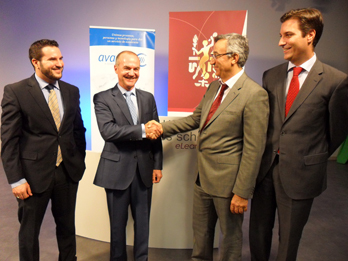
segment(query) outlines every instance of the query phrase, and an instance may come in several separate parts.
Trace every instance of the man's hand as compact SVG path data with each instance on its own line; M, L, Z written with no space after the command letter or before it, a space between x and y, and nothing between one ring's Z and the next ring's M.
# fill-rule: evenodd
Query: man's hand
M153 120L145 124L145 126L146 138L154 140L161 136L163 132L162 125L159 123Z
M12 190L13 193L16 198L19 199L23 200L33 195L31 191L31 189L28 183L27 182L14 188Z
M153 183L159 183L162 177L162 172L163 171L154 169L153 172Z
M231 201L230 210L233 214L241 214L247 211L248 201L248 199L246 199L242 198L237 195L234 195Z

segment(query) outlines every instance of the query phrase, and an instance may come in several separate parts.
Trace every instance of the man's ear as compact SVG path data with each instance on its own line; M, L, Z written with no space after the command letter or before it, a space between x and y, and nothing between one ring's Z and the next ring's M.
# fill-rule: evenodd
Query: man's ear
M232 54L232 58L231 56L232 60L231 61L232 65L237 64L239 60L239 55L236 53Z
M35 70L38 69L38 65L39 61L33 58L31 61L32 65L34 66Z
M316 31L313 29L311 29L307 35L306 38L307 36L307 41L308 45L312 44L313 46L313 42L314 40L316 35Z

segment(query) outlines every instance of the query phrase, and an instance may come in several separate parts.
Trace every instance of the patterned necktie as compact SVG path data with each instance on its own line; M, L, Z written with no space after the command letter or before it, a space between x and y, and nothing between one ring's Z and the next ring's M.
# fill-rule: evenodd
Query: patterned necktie
M214 101L210 109L209 113L205 122L202 129L204 129L204 128L209 121L212 117L220 105L222 100L223 95L225 91L228 87L228 85L227 84L223 84L221 87L220 91L218 95Z
M61 122L58 101L56 94L56 93L54 90L54 86L50 85L49 84L46 88L49 90L48 105L50 109L56 125L58 131L59 131ZM60 166L59 165L62 161L62 155L61 150L59 145L58 144L58 149L56 162L56 166Z
M286 117L297 95L299 91L299 81L298 76L301 72L303 69L300 67L294 67L293 70L293 76L291 80L288 92L286 101L285 116Z
M130 92L125 92L124 95L126 96L126 100L132 119L135 126L137 123L137 114L136 109L133 102L132 103L131 95L134 95L134 93L133 93L129 91Z

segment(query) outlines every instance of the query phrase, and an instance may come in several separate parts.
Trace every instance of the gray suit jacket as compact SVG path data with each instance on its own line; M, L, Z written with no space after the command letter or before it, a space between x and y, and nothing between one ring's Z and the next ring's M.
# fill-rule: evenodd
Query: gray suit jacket
M286 118L285 117L285 83L287 75L287 62L265 72L263 78L263 86L269 92L270 108L270 116L266 148L263 157L258 182L262 180L270 168L279 149L279 168L281 181L287 195L294 199L302 199L313 198L321 194L326 188L326 167L328 157L334 152L347 136L348 130L348 79L347 75L317 60L309 73L294 102Z
M142 138L141 123L146 123L151 120L159 121L157 111L156 104L153 95L147 92L136 89L136 94L138 106L140 124L134 125L125 99L116 84L114 88L98 93L94 97L95 111L100 132L105 141L105 145L103 149L95 178L94 184L105 188L123 190L127 188L131 183L138 167L143 183L148 187L152 186L152 174L154 169L162 169L162 144L160 139L153 141Z
M214 99L219 88L219 82L215 81L210 84L203 98L193 114L187 117L173 121L163 122L164 138L180 132L184 132L199 128L199 136L197 142L198 164L198 168L201 185L205 192L215 196L226 197L231 197L232 193L244 198L251 198L254 190L256 179L265 145L269 110L268 97L266 91L260 86L252 80L244 73L235 84L223 101L218 109L203 130L202 129Z

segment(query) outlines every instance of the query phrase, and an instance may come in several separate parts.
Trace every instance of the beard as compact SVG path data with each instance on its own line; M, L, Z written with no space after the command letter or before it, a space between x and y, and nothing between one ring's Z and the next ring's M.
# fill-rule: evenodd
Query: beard
M55 81L61 79L62 75L63 68L54 70L52 68L48 68L46 67L41 63L40 69L41 67L41 73L46 77L51 80Z

